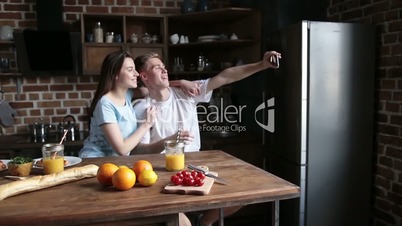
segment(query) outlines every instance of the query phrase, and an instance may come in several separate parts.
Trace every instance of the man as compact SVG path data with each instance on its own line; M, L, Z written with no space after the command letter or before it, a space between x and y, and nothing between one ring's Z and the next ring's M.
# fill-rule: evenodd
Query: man
M194 82L193 95L190 95L180 88L173 87L169 87L168 73L164 64L156 53L150 53L140 56L135 59L135 65L140 75L142 81L148 89L149 93L148 97L137 102L134 107L138 120L145 119L145 111L150 104L156 107L158 116L152 129L145 135L137 149L137 153L151 153L156 151L151 151L146 144L152 142L162 140L168 137L179 135L181 140L187 141L185 152L199 151L200 147L200 136L197 113L197 104L203 102L209 102L211 98L213 90L227 84L235 82L248 77L253 74L268 68L277 68L272 59L281 58L281 54L274 51L269 51L264 54L263 60L257 62L228 68L224 70L217 75L208 79ZM183 130L178 134L179 129Z
M139 73L142 81L148 89L149 95L147 98L137 102L134 107L138 120L145 119L145 113L150 104L156 107L157 117L152 129L147 132L137 147L136 153L150 153L161 152L164 150L155 150L150 147L149 143L158 141L158 142L176 137L187 142L185 152L199 151L200 147L200 134L198 125L197 108L197 104L201 102L209 102L211 98L213 90L227 84L235 82L250 76L255 73L268 68L277 68L276 64L281 55L280 53L273 51L269 51L264 54L263 59L258 62L227 68L214 77L205 80L201 80L193 83L192 95L188 94L187 90L169 86L168 74L164 64L156 53L150 53L140 56L135 59L135 66ZM219 211L216 209L205 212L196 219L196 225L205 226L211 225L219 219ZM242 207L230 207L224 209L225 216L229 215L239 210ZM182 214L180 218L180 223L184 225L190 225L188 219Z

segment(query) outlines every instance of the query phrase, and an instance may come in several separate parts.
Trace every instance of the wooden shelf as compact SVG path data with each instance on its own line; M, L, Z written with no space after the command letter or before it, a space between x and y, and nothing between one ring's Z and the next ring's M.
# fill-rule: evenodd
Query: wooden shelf
M13 45L14 43L14 41L12 40L0 40L0 44Z
M2 78L6 78L19 77L23 75L20 73L11 72L9 73L1 73L0 71L0 79Z
M221 72L219 71L169 71L169 74L172 75L180 75L178 76L182 75L191 76L208 75L215 75Z
M253 44L257 41L252 40L240 39L236 40L221 40L205 42L192 42L180 44L169 44L169 48L178 48L197 47L201 46L206 47L231 47L249 45Z
M221 23L236 20L241 17L243 17L259 13L259 10L255 9L248 8L244 8L230 7L231 8L227 8L211 10L204 12L195 12L183 14L175 15L170 15L169 18L171 20L178 20L178 21L190 23L195 22L206 22Z

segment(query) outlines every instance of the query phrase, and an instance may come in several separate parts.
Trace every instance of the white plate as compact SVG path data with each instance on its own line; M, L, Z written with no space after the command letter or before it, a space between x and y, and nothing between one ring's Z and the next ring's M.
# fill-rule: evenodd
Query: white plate
M201 42L208 42L219 41L216 39L204 39L200 40L197 41Z
M79 164L82 160L81 158L73 156L64 156L64 159L67 160L68 163L67 164L65 167L73 166L74 165ZM35 162L39 160L41 160L41 158L36 158L38 159L34 159L34 163ZM37 168L42 168L41 166L37 166L35 165L32 167Z
M12 160L6 159L1 159L2 162L6 165L6 169L3 170L6 170L8 169L8 162ZM2 170L3 169L0 169L1 172Z
M203 36L199 36L198 39L198 40L207 39L220 39L220 36L218 35L207 35Z

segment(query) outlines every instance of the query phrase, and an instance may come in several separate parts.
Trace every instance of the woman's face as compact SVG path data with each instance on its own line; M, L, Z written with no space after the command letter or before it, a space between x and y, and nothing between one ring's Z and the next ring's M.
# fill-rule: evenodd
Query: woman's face
M126 57L124 60L122 67L119 73L116 77L116 85L125 88L136 88L137 86L137 79L139 75L137 71L135 70L135 66L134 62L132 58Z

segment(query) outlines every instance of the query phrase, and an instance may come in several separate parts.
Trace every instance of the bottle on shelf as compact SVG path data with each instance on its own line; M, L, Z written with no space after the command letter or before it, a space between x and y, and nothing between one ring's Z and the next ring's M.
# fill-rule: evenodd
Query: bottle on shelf
M93 31L95 39L95 42L98 43L103 43L104 40L103 35L103 29L100 22L97 22L95 26Z
M201 53L198 58L197 70L200 71L204 71L205 66L205 62L204 57Z

